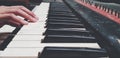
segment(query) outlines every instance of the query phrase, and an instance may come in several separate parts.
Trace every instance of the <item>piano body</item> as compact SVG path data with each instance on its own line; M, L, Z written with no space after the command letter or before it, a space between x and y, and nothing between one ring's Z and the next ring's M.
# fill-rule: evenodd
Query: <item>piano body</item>
M38 22L34 23L29 23L29 25L27 25L20 27L13 27L6 25L1 28L0 31L1 38L8 38L3 41L1 41L0 48L0 58L120 58L120 16L119 9L120 5L115 3L111 3L101 2L94 0L63 0L63 2L43 2L39 5L38 5L32 10L39 18ZM6 37L2 37L6 35L8 36Z

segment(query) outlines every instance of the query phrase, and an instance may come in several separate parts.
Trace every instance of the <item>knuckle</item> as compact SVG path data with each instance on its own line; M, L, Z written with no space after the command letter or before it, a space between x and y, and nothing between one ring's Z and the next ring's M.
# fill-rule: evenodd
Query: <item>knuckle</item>
M13 9L14 14L15 13L20 13L18 12L22 10L19 9Z
M8 17L14 17L14 14L10 13L12 14L8 14Z
M18 11L15 9L10 10L13 12L14 12Z

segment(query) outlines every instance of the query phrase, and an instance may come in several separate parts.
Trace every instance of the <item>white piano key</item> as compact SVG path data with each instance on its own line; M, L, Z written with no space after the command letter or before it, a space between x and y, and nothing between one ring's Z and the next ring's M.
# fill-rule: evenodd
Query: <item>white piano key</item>
M36 6L34 10L33 10L35 14L39 17L40 17L39 21L45 20L44 21L48 18L46 18L48 13L49 5L49 3L47 3L43 2L43 4L42 2L40 6ZM6 25L1 28L0 29L1 34L3 32L14 32L12 31L16 28L8 25ZM43 15L44 14L46 15Z
M5 51L0 50L0 55L3 55L1 54ZM0 58L1 58L1 57L0 56Z
M37 9L33 12L37 15L44 14L48 14L49 4L50 3L47 3L43 2L43 4L42 2L40 6L37 6Z
M41 6L40 8L41 4L40 6L36 6L34 10L33 8L33 11L35 14L39 19L38 21L43 21L47 20L46 15L47 17L47 13L46 12L42 13L42 12L46 10L42 10ZM44 4L43 2L42 4ZM41 11L40 12L40 10L41 10Z
M44 48L7 48L0 56L0 58L38 58L38 54L40 50L40 53L43 49Z
M25 47L26 43L28 45L30 44L32 46L28 46L31 47L33 48L29 48L28 47L26 48L6 48L5 51L1 52L0 57L1 58L37 58L38 52L43 50L42 49L42 48L35 48L37 47L39 47L41 46L37 44L40 44L41 40L42 39L45 37L40 35L47 29L45 27L44 29L45 23L45 22L47 19L48 12L49 8L49 3L42 2L39 6L36 6L33 10L33 11L39 18L38 22L34 23L29 23L29 25L24 25L21 29L17 34L17 36L15 36L11 42L12 43L7 46L12 45L13 42L14 44L20 46L21 46L21 44L25 45L22 47ZM18 43L14 43L14 42L18 41L20 41ZM9 28L8 26L7 30ZM2 32L4 30L3 28ZM25 35L28 34L30 35ZM31 36L33 37L28 37ZM34 49L33 47L35 47Z
M82 47L95 48L100 48L100 46L96 43L41 43L41 42L37 40L38 41L30 41L26 40L28 41L13 41L6 47L9 48L16 48L14 47L19 48L29 48L34 47L35 48L36 47L37 48L49 46L58 47Z
M3 51L1 49L0 51L0 55L1 55Z
M41 3L41 5L39 6L40 8L38 11L46 12L44 14L48 14L49 7L50 3L46 3L46 2ZM41 9L41 10L40 10ZM37 12L37 11L36 11Z
M39 20L46 20L49 8L49 3L41 3L40 6L39 5L34 13L39 17Z
M45 37L46 36L36 35L32 35L34 34L30 35L16 35L13 39L13 41L27 41L25 40L31 41L29 40L33 41L37 41L38 40L39 41Z
M48 46L59 47L82 47L95 48L99 48L100 50L100 46L96 43L42 43L41 46L44 47Z
M44 28L46 26L43 24L37 24L39 25L32 24L34 25L31 24L29 25L24 26L20 29L30 29L28 28L33 29L35 29L38 28L36 29L40 28Z
M35 29L40 27L41 28L42 27L43 29L46 25L45 22L38 22L34 23L29 23L29 24L22 27L21 29L25 29L23 28L29 29L30 28Z
M46 28L44 28L45 26L45 22L39 22L35 23L30 23L27 25L23 26L17 34L43 34L44 31L45 33Z
M18 32L17 34L32 34L41 35L47 30L45 29L41 29L35 28L37 29L24 29L23 31L23 29Z
M21 29L17 34L43 34L44 31L45 33L46 28L44 28L45 24L45 21L47 18L48 11L49 7L49 3L41 3L40 6L37 6L36 11L33 12L39 17L39 21L35 23L29 23L29 25L25 26L24 25ZM44 21L43 22L43 20L44 20ZM41 23L41 21L42 21L42 22Z
M45 17L40 17L38 21L41 22L41 21L44 22L48 19ZM42 16L41 14L40 16Z
M0 33L4 33L2 32L6 33L9 32L7 33L11 32L10 33L14 31L15 29L16 28L9 25L4 25L4 26L0 28Z
M1 58L38 58L38 53L40 52L41 54L44 48L8 48L4 51L5 52L1 54L0 57ZM110 57L106 57L104 58L109 58ZM101 57L103 58L105 57ZM23 51L24 51L24 52L23 53ZM40 56L40 55L39 54L39 56Z
M38 8L40 5L36 5L32 10L32 12L35 12Z
M16 47L21 48L19 47L24 48L34 48L32 47L36 48L39 48L40 46L40 40L38 41L39 40L31 41L25 40L27 41L13 41L8 44L7 48L12 47Z
M119 45L120 43L120 39L118 39Z

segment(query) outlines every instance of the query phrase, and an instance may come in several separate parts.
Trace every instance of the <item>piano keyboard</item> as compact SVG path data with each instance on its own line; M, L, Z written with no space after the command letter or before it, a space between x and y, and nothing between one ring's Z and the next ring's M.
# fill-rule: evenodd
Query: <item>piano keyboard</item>
M86 26L82 21L82 17L81 19L76 16L72 10L68 9L70 8L66 6L66 4L59 2L55 2L47 3L43 2L38 6L36 6L33 10L33 11L39 18L38 22L34 23L29 23L29 25L26 25L22 27L21 28L17 33L15 36L7 46L5 49L0 51L0 58L60 58L71 58L75 57L75 58L79 57L86 58L109 58L107 51L102 47L99 45L98 40L96 36L93 35L95 35L94 31L89 30ZM12 27L4 26L3 29L0 30L2 32L14 32L12 31L16 28ZM8 28L12 28L10 29L8 30ZM7 28L8 31L6 31Z

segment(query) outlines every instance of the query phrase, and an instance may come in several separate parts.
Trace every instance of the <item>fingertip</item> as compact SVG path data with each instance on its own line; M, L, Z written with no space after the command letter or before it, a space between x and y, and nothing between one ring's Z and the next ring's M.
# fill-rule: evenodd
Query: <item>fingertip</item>
M37 22L38 20L38 18L32 18L31 22Z
M33 22L37 22L39 20L35 19L34 18Z
M27 21L23 21L23 25L28 25L28 22Z
M35 19L38 20L39 20L39 17L36 16Z

